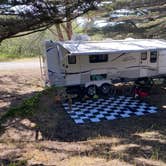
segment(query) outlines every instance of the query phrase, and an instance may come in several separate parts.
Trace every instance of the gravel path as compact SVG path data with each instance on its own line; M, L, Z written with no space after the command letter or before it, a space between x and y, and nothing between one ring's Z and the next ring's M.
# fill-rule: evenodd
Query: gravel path
M34 69L39 68L40 68L40 64L38 59L32 59L32 61L21 61L7 62L0 62L0 70L8 70L23 69L31 69L36 68Z

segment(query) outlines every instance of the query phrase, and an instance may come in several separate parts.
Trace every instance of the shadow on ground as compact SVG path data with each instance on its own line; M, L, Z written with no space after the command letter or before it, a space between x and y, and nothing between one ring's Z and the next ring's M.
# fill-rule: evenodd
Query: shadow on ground
M82 144L90 144L91 148L83 150L82 151L69 149L67 150L63 149L57 149L55 146L51 147L41 146L40 149L49 151L55 153L60 153L67 154L71 157L79 156L86 157L84 156L93 157L103 158L108 161L114 159L118 159L127 163L139 165L143 164L138 160L142 157L146 159L159 160L164 163L166 162L166 141L165 143L166 137L166 111L162 110L155 114L148 115L140 117L135 117L110 121L105 121L98 123L92 123L81 125L77 125L73 122L69 116L63 109L62 104L54 102L55 92L44 93L41 98L37 108L34 109L34 114L30 116L10 118L6 124L2 124L1 133L1 142L4 138L6 140L11 139L13 140L26 142L33 141L57 141L62 143L65 142L71 143L76 142L76 147L78 142ZM149 102L154 104L161 108L162 105L166 104L165 101L166 97L165 92L163 93L156 94L149 99ZM11 105L18 103L14 100L19 99L23 99L28 96L32 96L34 94L30 94L22 95L14 94L15 98L11 101ZM115 144L108 140L114 138L118 140ZM154 164L148 161L145 165L153 166ZM95 139L99 140L93 143L88 143L88 141L95 140ZM100 138L105 138L105 141L100 142ZM161 99L162 94L162 101Z

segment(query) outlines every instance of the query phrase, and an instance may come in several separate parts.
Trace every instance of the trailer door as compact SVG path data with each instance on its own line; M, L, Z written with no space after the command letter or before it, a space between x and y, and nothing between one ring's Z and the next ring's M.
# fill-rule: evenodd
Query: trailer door
M66 71L65 69L66 73L65 71L66 75L66 84L69 85L79 85L80 83L80 78L81 80L80 74L81 76L80 71L80 60L78 56L73 55L69 56L71 55L67 56L66 57L66 67L65 65Z
M153 51L143 52L141 53L140 68L140 76L143 77L148 77L153 76L158 74L158 51L156 50L151 50Z
M148 70L149 68L148 75L149 76L154 76L158 74L158 60L159 62L158 57L158 51L156 50L152 50L154 51L150 51L149 54L149 65L147 66L149 66Z
M166 50L161 50L159 53L159 74L166 74Z
M146 50L145 52L141 52L140 61L140 77L146 77L147 75L147 71L148 61L149 57L148 59L148 54Z

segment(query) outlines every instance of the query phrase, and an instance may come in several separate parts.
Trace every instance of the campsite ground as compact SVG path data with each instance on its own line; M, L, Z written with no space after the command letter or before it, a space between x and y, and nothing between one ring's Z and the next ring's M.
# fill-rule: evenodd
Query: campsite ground
M85 166L108 166L131 165L162 166L166 165L166 111L164 111L162 106L166 104L166 95L165 90L158 86L154 88L154 94L147 100L163 110L155 114L146 116L129 118L111 121L107 121L100 123L81 125L75 125L64 111L60 104L55 103L55 91L47 91L41 95L38 105L33 110L34 113L30 116L26 115L21 117L10 118L4 123L3 121L0 131L0 166L3 165L39 165L78 166L76 165ZM17 67L14 69L5 68L0 70L0 110L1 116L10 108L21 103L23 99L34 95L38 91L42 91L40 75L40 71L38 67L26 68L26 62L24 62L25 67L24 70Z

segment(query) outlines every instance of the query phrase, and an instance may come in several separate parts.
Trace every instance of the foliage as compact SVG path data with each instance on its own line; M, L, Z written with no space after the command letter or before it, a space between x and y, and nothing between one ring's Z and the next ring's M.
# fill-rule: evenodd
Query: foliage
M53 34L50 30L46 30L46 31L39 32L29 35L17 38L9 39L3 41L0 46L0 61L2 61L19 58L32 57L40 55L42 55L44 51L43 44L44 46L44 40L56 40L57 38L56 34ZM55 32L55 28L54 25L51 29Z
M12 162L7 166L26 166L27 165L27 161L25 160L19 160L21 161Z
M157 0L159 1L153 0L113 0L112 8L113 7L115 9L119 9L128 7L133 8L147 7L159 5L165 4L165 0Z
M0 46L0 61L4 61L9 60L21 58L38 56L39 55L43 55L44 49L44 41L47 40L58 40L58 37L56 32L56 28L57 27L53 26L52 27L46 30L41 32L37 32L29 35L16 38L7 39L2 42ZM74 33L78 34L79 33L84 33L83 28L80 28L73 20L73 29ZM65 36L65 33L64 34Z
M46 29L47 29L53 25L57 24L57 25L64 22L69 22L73 19L80 15L89 11L90 10L94 9L96 5L96 0L84 0L74 1L70 2L69 0L46 0L38 1L40 0L35 1L31 0L25 0L21 2L19 1L11 1L11 5L14 7L18 4L24 5L24 8L28 9L27 8L28 4L32 10L27 12L23 10L16 9L17 11L13 13L10 12L7 7L4 6L4 8L0 13L0 42L5 39L15 36L20 36L33 33L37 31L42 31ZM22 33L23 34L18 34L18 33ZM13 16L15 17L10 17Z
M56 95L58 94L63 96L64 94L65 96L63 87L57 87L53 86L51 87L46 87L43 91L39 92L37 92L31 97L24 100L23 101L20 105L14 107L10 107L6 113L0 119L0 124L10 118L17 117L29 117L34 115L38 109L40 105L41 98L44 96L46 96L52 98Z
M3 162L2 160L1 164L0 162L1 166L27 166L27 161L25 160L11 161L7 160L5 161Z
M116 0L115 3L112 4L112 8L114 9L118 9L119 8L120 9L124 7L125 6L129 5L129 3L133 0Z
M0 122L1 123L5 121L9 118L16 117L16 116L21 117L25 117L32 116L35 112L35 110L38 106L40 99L41 95L42 94L38 92L38 93L33 96L33 97L26 99L18 106L9 108L9 109L6 114L5 114L1 117Z
M153 0L146 0L142 1L136 0L130 1L132 0L113 0L113 3L101 10L97 10L88 12L88 15L82 17L92 21L96 20L102 17L102 19L109 18L109 13L114 9L130 7L134 8L141 7L140 10L144 8L149 5L149 7L146 7L147 11L150 11L148 15L137 17L138 16L132 17L121 18L112 21L118 22L126 22L126 24L117 24L117 26L111 27L110 26L99 29L95 28L91 28L91 22L86 25L88 26L82 27L78 26L75 21L72 22L73 32L77 34L88 33L92 39L102 39L102 37L118 39L127 37L142 38L149 38L154 37L161 38L165 38L165 15L164 13L165 9L165 5L161 5L165 1L161 0L157 1ZM10 59L20 58L25 57L31 57L43 54L44 50L43 49L43 41L48 39L51 40L58 40L56 26L52 26L51 27L52 23L51 23L49 29L34 33L30 35L12 39L8 39L2 42L0 48L0 61L4 61ZM9 20L5 24L10 20L10 24L19 17L15 15L4 15L6 16L0 14L0 20ZM0 25L0 35L6 31L3 27L1 30L1 23ZM63 28L62 34L63 32L64 38L67 38L64 30ZM14 28L9 24L11 29ZM26 19L21 17L18 19ZM113 20L109 20L107 22L111 21ZM23 35L19 33L18 35ZM51 21L51 17L50 20Z

